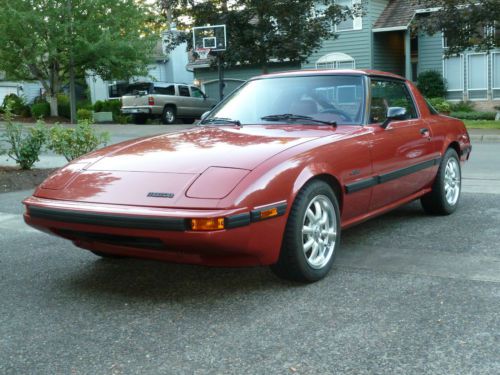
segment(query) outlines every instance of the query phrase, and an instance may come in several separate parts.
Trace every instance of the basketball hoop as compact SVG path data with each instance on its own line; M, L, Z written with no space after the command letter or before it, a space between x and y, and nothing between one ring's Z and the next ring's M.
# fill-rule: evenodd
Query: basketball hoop
M202 60L206 60L207 59L209 54L211 50L210 48L196 48L195 51L198 56L198 59Z

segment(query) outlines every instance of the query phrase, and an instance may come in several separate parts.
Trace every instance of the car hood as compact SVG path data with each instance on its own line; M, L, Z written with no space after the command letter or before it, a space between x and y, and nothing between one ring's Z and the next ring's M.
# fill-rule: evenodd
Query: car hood
M201 127L190 131L157 136L140 140L126 145L103 155L84 169L94 171L111 171L189 173L201 173L211 166L246 169L251 170L267 159L291 147L331 133L320 130L301 131L290 129L268 129L258 126L246 127Z
M327 127L307 127L300 129L294 126L281 127L248 126L242 127L201 127L190 131L163 135L117 144L87 155L71 163L48 178L35 193L36 197L96 203L168 207L209 206L213 203L202 204L202 200L213 201L226 197L250 171L266 160L289 148L318 138L336 133L334 129Z

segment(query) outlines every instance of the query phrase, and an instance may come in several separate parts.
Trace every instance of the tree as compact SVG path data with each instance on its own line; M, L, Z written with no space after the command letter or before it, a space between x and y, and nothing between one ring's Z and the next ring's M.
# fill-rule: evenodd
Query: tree
M361 5L359 4L352 8L343 7L335 4L330 0L277 0L273 1L263 0L214 0L208 1L186 0L159 0L160 5L167 15L173 14L178 23L178 28L185 29L194 26L226 24L229 49L224 54L224 62L230 66L237 64L259 65L265 74L271 59L300 63L305 62L312 53L319 49L323 40L336 37L333 25L352 17L361 14ZM315 8L318 3L323 5ZM189 43L191 38L186 38Z
M425 17L420 18L417 25L428 34L433 35L439 32L443 32L446 39L447 48L445 53L449 56L462 52L468 49L473 49L477 51L489 51L500 45L500 8L498 0L419 0L420 4L422 8L430 8L434 10Z
M154 45L153 35L148 28L146 22L150 9L145 0L6 0L0 0L0 71L4 71L11 79L38 80L44 88L50 104L52 116L57 116L57 94L68 78L71 56L77 76L83 77L86 71L92 71L107 79L127 79L132 76L145 74Z

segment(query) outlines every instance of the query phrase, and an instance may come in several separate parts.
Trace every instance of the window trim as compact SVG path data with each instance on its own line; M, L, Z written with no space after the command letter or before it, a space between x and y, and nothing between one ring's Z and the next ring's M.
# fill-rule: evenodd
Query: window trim
M499 51L495 51L491 52L491 65L492 69L491 80L491 89L494 90L500 90L500 86L498 87L496 87L494 86L495 82L495 72L498 72L498 75L500 79L500 58L499 61L499 66L497 67L496 67L494 55L499 55L500 57L500 49Z

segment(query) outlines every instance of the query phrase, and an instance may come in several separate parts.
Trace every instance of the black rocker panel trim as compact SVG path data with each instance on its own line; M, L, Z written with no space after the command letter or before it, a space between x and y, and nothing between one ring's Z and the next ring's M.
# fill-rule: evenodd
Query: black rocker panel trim
M414 165L400 169L387 173L365 179L349 184L345 184L345 190L347 194L355 192L380 184L396 179L412 174L424 169L431 167L440 163L441 158L437 158Z
M28 206L29 215L33 218L64 222L114 227L138 229L163 230L174 231L182 231L187 230L187 223L185 219L181 218L160 218L139 216L129 216L95 213L89 213L77 211L46 208L32 206Z

